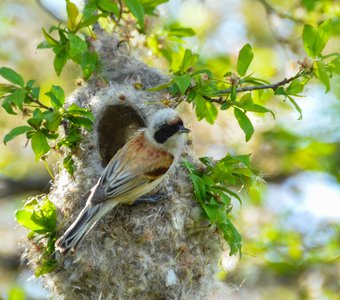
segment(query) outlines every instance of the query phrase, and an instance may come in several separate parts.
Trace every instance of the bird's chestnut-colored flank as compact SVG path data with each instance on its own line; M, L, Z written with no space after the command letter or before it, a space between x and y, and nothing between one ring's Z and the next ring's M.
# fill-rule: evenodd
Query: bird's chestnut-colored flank
M92 189L85 206L73 224L68 228L63 236L56 241L56 249L65 254L70 250L75 250L81 241L103 216L110 211L117 205L121 203L126 204L132 204L139 197L153 190L162 180L170 168L175 159L176 161L184 147L185 139L183 134L191 131L183 126L183 122L174 110L168 108L157 111L151 120L149 127L139 130L133 138L121 149L116 154L111 160L104 170L97 183Z
M162 194L165 199L154 204L126 205L118 205L104 216L82 241L74 255L61 255L57 250L56 257L59 266L55 271L46 274L41 278L50 291L52 300L132 299L145 300L198 300L205 299L222 285L216 278L222 250L224 243L216 231L202 215L202 210L193 198L192 185L187 172L181 165L181 160L174 160L169 171L165 169L170 160L157 170L148 171L145 175L151 180L166 173L164 178L152 193ZM147 89L169 81L167 77L129 55L123 43L111 36L98 35L94 46L101 57L102 67L100 79L95 77L74 92L66 101L66 105L76 104L91 110L96 119L93 131L82 130L82 142L73 155L75 163L75 172L72 178L63 167L58 167L53 184L48 196L58 209L58 234L62 235L74 221L86 204L86 194L97 182L110 160L131 138L141 128L150 127L153 119L159 141L152 139L163 151L167 151L173 139L164 138L171 135L172 129L168 130L168 125L181 124L176 120L164 126L152 118L159 111L165 107L159 104L161 100L166 98L166 91L148 92ZM27 241L25 258L34 269L43 258L41 251L31 241ZM187 145L182 158L193 160L191 147ZM133 85L141 81L143 88L138 91ZM182 116L187 114L186 107L178 109ZM107 84L97 82L105 77ZM62 165L64 157L62 155L58 164ZM120 98L120 94L125 96L124 102Z

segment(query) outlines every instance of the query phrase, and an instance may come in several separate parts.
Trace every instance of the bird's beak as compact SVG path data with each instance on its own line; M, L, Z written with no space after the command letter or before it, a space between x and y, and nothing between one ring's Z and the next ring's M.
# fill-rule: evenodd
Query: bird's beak
M188 133L192 130L188 130L190 129L183 127L185 126L179 126L179 133Z

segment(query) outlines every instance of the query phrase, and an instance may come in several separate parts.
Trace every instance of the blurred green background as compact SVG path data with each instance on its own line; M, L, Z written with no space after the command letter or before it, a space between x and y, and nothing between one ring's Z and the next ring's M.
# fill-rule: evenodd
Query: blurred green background
M266 183L259 182L244 201L242 207L235 203L235 221L244 239L242 259L225 254L221 260L219 278L227 283L226 291L214 291L212 299L317 299L340 299L340 99L340 78L332 78L332 91L325 95L323 87L313 82L298 103L302 107L303 119L297 120L299 116L290 105L273 96L273 92L263 92L261 99L276 115L276 121L269 116L250 115L256 130L251 141L247 143L233 116L228 112L221 112L216 123L212 125L197 121L189 106L183 107L184 117L192 129L192 140L197 154L221 158L228 152L235 154L252 153L253 165L261 172ZM239 49L249 41L253 46L255 58L249 69L255 74L273 82L294 74L298 68L296 61L304 58L301 36L303 23L317 24L328 18L335 18L333 34L325 53L340 51L340 3L335 0L288 0L284 1L242 0L201 1L197 0L172 0L161 7L161 17L166 22L179 22L184 26L192 27L198 35L187 39L186 46L201 54L200 65L205 65L219 74L223 74L235 66ZM22 136L5 145L0 142L0 298L11 299L48 299L48 293L28 270L24 259L20 264L20 256L23 250L20 246L20 239L26 232L14 222L14 213L28 196L48 191L50 178L42 163L36 163L31 148L25 146L26 140ZM50 51L36 51L36 45L42 41L41 27L48 28L57 22L54 16L63 19L65 1L0 0L0 66L12 67L27 79L35 79L42 88L42 94L53 84L60 84L68 94L76 88L75 81L80 71L72 65L67 65L60 78L55 75L52 63L53 57ZM25 123L22 116L8 116L1 108L0 113L0 139L13 127ZM140 51L143 61L166 71L169 67L165 59L158 59L149 51ZM145 40L145 45L150 47L155 38L151 36ZM53 167L53 157L47 162Z

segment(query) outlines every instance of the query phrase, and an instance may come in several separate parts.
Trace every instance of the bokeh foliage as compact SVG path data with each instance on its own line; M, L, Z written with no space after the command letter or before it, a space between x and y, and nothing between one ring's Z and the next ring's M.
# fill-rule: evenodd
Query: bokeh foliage
M208 6L207 13L213 14L215 20L203 18L201 23L194 27L182 17L153 20L150 16L157 14L156 5L168 1L123 1L115 3L111 1L89 1L89 7L83 14L68 1L68 20L65 25L54 27L45 26L45 41L39 48L51 47L56 55L54 66L57 73L63 76L62 69L68 59L79 65L85 80L101 66L89 46L93 32L87 31L86 26L99 19L100 24L107 30L121 28L120 35L133 43L132 35L145 34L145 40L139 45L142 54L152 51L152 56L145 55L144 60L170 70L172 79L168 86L171 93L169 99L161 100L166 104L187 101L193 105L197 118L212 124L227 116L240 126L244 134L235 144L228 144L231 152L239 154L252 152L256 168L263 171L268 181L281 182L294 174L308 170L326 172L339 178L339 141L326 142L282 126L288 114L293 114L287 107L294 107L298 112L293 118L300 118L304 115L303 102L309 100L301 97L306 94L305 87L321 84L325 91L339 96L339 79L335 77L339 72L339 55L333 53L338 48L339 26L339 5L330 0L324 1L305 0L297 1L241 1L238 8L243 17L246 37L230 50L208 53L204 50L214 32L225 18L213 6ZM306 244L305 237L291 228L287 228L284 217L280 218L281 222L256 223L259 234L253 237L241 221L248 208L275 215L262 207L265 188L249 190L251 198L243 202L243 207L239 213L242 219L236 223L244 238L244 265L248 266L248 253L264 260L258 268L260 274L270 271L280 278L300 278L316 269L325 273L324 295L332 299L339 287L330 282L335 279L329 275L338 257L338 228L330 223L333 234L330 238L312 246ZM237 88L275 83L296 74L300 75L287 84L274 88L237 93ZM50 106L49 95L44 95L56 82L52 81L44 92L43 104ZM264 130L256 125L262 113L268 115L263 118L267 124ZM310 291L298 289L301 299L310 299ZM43 117L37 130L44 130L49 121ZM194 2L197 7L204 7L205 3ZM244 137L250 142L250 146L244 146ZM127 7L122 16L120 6ZM99 14L95 13L94 7L99 8ZM231 89L226 94L220 91ZM289 65L286 60L295 61ZM323 231L316 233L322 236ZM276 115L276 120L270 117ZM327 105L320 101L320 105Z

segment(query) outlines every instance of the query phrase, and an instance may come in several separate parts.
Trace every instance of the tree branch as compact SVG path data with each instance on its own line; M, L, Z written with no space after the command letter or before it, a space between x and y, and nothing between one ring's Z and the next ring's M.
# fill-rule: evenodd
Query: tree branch
M0 176L0 198L4 198L9 196L21 194L30 192L34 191L35 192L47 192L50 187L50 178L48 177L29 178L27 179L16 180Z
M262 85L254 86L248 86L244 87L236 88L237 93L241 92L258 90L265 89L269 89L276 90L279 86L283 86L287 84L300 77L301 77L302 73L303 72L298 72L296 75L289 78L286 78L278 82L271 84ZM220 89L219 94L227 94L232 92L232 88L227 88L229 89L221 90ZM221 103L225 101L221 98L216 99L210 98L210 101L221 104Z
M265 0L256 0L259 2L263 5L268 15L269 14L275 14L281 18L286 19L288 19L296 23L300 24L304 24L305 22L301 19L295 17L287 13L285 13L276 9L270 4Z
M28 93L28 98L33 102L37 104L41 107L48 110L53 111L53 108L51 107L49 107L40 102L39 100L34 98L30 95Z

